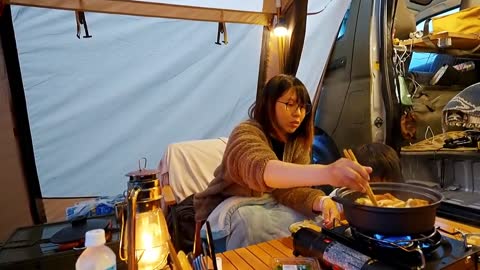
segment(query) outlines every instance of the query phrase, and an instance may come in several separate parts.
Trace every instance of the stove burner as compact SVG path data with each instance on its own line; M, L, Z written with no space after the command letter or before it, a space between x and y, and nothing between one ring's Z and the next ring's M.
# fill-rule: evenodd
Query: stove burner
M387 236L379 234L369 234L363 233L354 228L351 228L353 238L365 243L370 247L370 249L376 252L381 252L390 256L396 256L395 254L399 255L403 253L405 260L409 260L409 264L417 265L422 269L425 265L426 261L425 257L439 247L442 241L442 235L434 228L431 233L414 235L398 236Z
M412 251L410 250L420 249L427 254L431 252L440 246L442 238L441 234L434 228L431 233L425 234L414 235L398 236L387 236L379 234L375 234L371 235L363 233L359 231L354 228L351 228L353 237L374 246L381 248L399 248L406 251Z
M407 248L411 247L414 244L411 236L386 236L379 234L374 234L373 237L378 240L379 240L379 245L387 247L394 247L394 245L396 245ZM387 242L387 244L384 243Z

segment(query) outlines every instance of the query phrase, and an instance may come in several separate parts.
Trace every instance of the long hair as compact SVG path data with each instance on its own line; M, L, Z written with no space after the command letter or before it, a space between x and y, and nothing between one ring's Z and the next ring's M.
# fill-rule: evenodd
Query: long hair
M267 134L274 134L276 129L279 127L276 117L275 110L275 105L279 98L286 92L293 88L297 96L297 101L299 105L304 105L309 104L311 107L311 101L307 90L304 84L297 78L290 75L281 74L275 76L269 80L265 86L257 96L256 101L250 106L249 113L250 119L256 120L262 127ZM310 151L313 140L313 113L309 112L305 117L295 132L289 135L289 139L296 139L301 142L305 151Z

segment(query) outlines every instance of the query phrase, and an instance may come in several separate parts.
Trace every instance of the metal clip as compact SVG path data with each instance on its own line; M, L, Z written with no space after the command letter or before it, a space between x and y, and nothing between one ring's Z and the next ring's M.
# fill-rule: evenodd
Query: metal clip
M228 37L226 28L226 24L223 22L219 22L218 25L217 36L217 40L214 44L221 45L220 40L220 35L223 34L223 41L222 41L225 45L228 44Z
M85 33L86 34L82 37L85 38L89 38L93 37L89 34L84 12L82 11L75 11L76 18L77 38L80 39L81 31L81 25L83 25Z

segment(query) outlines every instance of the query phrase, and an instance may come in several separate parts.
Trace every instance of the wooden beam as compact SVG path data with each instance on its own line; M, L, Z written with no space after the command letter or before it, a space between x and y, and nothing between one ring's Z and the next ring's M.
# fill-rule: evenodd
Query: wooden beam
M264 0L263 2L263 6L262 11L265 13L269 13L276 14L276 1L274 0ZM294 0L281 0L281 8L282 12L284 12L290 7Z
M273 13L245 11L209 8L169 4L139 1L129 0L6 0L6 4L66 10L93 12L127 15L165 18L217 22L237 23L263 25L269 25L274 14Z

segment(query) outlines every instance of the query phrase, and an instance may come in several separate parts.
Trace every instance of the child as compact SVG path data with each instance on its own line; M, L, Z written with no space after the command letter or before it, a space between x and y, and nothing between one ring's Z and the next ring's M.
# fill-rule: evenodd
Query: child
M381 143L367 143L353 150L354 153L358 161L361 165L372 167L373 171L370 175L370 182L403 182L400 159L396 151L388 145Z
M382 143L368 143L354 149L353 150L355 156L358 162L362 165L371 167L373 170L370 176L370 182L403 182L400 159L396 151L391 147ZM338 224L334 219L342 220L344 219L342 214L343 208L341 204L337 204L330 197L324 197L321 202L322 204L324 225L328 228ZM329 196L335 196L337 189L335 189Z

